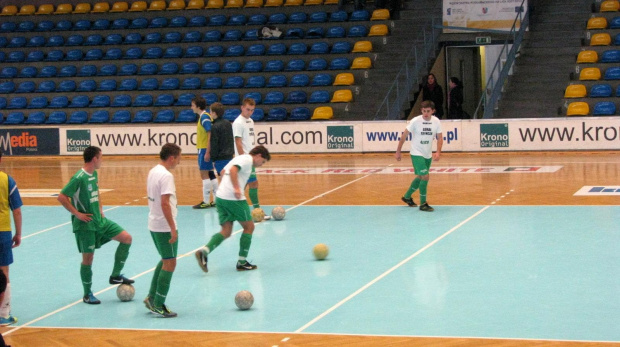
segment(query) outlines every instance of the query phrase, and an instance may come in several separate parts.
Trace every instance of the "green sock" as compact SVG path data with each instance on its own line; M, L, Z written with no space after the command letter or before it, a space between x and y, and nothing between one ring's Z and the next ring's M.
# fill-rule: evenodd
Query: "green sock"
M249 188L249 193L250 199L252 203L254 208L258 208L260 207L258 197L258 188Z
M412 194L417 190L420 185L420 181L421 181L419 177L416 177L412 182L409 188L405 194L404 197L407 199L411 198Z
M112 274L113 277L119 276L125 264L125 262L128 257L131 244L129 244L119 243L115 255L115 261L113 269Z
M91 265L87 265L81 264L80 273L84 291L84 296L88 295L91 291L92 281L92 267Z
M240 245L239 256L243 258L244 259L246 258L249 252L250 247L252 238L252 234L248 234L244 233L241 236L240 241Z
M221 233L217 233L215 234L214 234L206 246L208 249L210 254L210 252L211 252L223 242L225 238L224 237Z
M161 308L165 301L168 292L170 287L171 280L173 273L165 270L161 270L159 276L158 275L157 287L154 299L154 307Z
M153 300L155 296L158 281L163 264L164 263L160 260L154 271L153 277L151 283L148 296Z
M428 181L423 181L421 182L420 183L420 203L423 204L426 202L427 189Z

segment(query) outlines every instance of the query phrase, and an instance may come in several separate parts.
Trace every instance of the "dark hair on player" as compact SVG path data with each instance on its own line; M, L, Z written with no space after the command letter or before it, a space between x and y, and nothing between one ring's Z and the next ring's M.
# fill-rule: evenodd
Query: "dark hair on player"
M181 153L181 149L178 145L171 143L166 143L166 144L162 146L162 148L160 152L160 159L164 161L168 159L170 157L176 157L180 155Z
M83 154L84 162L87 163L91 162L95 157L101 153L101 149L98 147L94 146L90 146L85 149Z
M269 161L271 158L271 156L269 152L266 147L265 147L261 145L255 147L248 153L253 156L258 154L259 155L263 158Z

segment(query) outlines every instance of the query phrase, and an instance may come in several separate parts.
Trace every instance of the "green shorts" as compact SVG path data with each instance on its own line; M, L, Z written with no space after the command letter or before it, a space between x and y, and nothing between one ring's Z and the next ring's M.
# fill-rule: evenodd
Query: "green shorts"
M104 218L96 231L90 230L74 230L74 234L76 239L78 249L80 253L94 253L95 249L99 249L103 245L122 232L124 229L113 221Z
M427 175L429 174L429 170L431 166L432 160L432 158L428 158L428 159L421 156L419 156L411 155L411 159L414 170L416 175L421 176Z
M243 222L252 220L251 213L248 205L246 200L228 200L216 198L216 208L218 213L220 226L227 222L232 222L236 221Z
M150 233L156 248L162 259L173 259L177 257L178 239L172 244L168 243L171 237L171 232L155 232L151 231Z

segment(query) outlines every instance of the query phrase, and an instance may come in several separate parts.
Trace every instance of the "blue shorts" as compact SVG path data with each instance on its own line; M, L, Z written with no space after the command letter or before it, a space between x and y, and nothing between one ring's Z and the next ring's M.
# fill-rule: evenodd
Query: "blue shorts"
M0 266L8 266L13 263L12 243L12 232L8 231L2 231L0 234Z
M213 169L213 162L211 161L205 162L204 160L204 156L206 152L206 148L204 148L198 150L198 162L199 170L202 171L212 171Z
M217 174L220 175L221 172L224 168L231 160L229 159L227 160L216 160L214 163Z

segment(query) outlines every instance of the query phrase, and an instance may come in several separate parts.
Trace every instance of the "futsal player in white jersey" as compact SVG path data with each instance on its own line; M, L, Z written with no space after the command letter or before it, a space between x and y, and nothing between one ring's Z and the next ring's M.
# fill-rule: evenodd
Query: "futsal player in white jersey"
M429 170L431 166L432 160L439 160L443 143L442 133L440 121L437 117L433 116L436 107L432 101L425 101L421 103L422 115L413 118L409 123L401 136L395 155L397 161L401 161L401 148L411 132L412 133L410 154L416 177L412 182L409 188L401 199L408 205L412 207L417 206L411 196L416 190L420 189L420 205L419 210L427 212L431 212L435 210L427 203L427 187L429 179ZM435 153L432 153L432 145L435 138L437 141L437 148Z
M250 98L246 98L242 101L241 110L241 114L237 117L233 123L233 134L235 141L235 154L238 155L247 154L256 145L254 123L251 117L255 109L256 102ZM250 201L255 209L260 207L258 196L258 183L254 167L248 181Z

